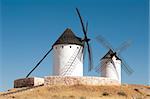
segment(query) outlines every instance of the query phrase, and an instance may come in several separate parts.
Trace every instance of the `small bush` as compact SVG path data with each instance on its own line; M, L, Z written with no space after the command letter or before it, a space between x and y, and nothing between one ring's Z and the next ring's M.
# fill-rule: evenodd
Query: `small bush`
M135 88L134 90L139 93L143 95L142 91L141 93L140 90Z
M72 96L68 96L70 97L68 98L75 99L75 96L71 95Z
M147 89L150 89L150 87L147 87Z
M145 95L149 97L150 97L150 94Z
M135 88L134 90L138 92L139 92L139 90Z
M137 89L135 88L134 90L139 93L142 94L139 89Z
M105 92L101 95L105 96L109 96L109 93L107 92Z
M128 95L124 92L118 92L117 94L120 96L126 96Z

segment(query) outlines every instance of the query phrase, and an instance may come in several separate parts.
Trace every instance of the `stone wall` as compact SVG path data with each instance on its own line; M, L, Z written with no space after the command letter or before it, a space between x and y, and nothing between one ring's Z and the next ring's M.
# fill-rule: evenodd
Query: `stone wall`
M99 77L85 76L81 77L67 76L49 76L42 78L36 77L24 78L18 79L14 81L14 88L29 87L36 86L44 84L45 85L68 85L66 86L73 85L97 85L95 86L102 85L120 85L120 83L118 81L110 79L111 78Z
M46 76L48 77L44 77L44 85L81 85L79 84L84 85L120 85L120 83L118 81L107 78L101 77L92 77L86 76L82 77L78 77L64 76Z
M31 78L26 78L16 79L14 82L14 88L28 87L36 86L44 84L44 78L34 77L29 77Z

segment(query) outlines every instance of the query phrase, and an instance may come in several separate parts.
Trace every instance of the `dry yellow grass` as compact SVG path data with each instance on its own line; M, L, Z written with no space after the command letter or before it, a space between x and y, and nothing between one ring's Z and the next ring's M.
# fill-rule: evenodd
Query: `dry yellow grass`
M62 86L58 85L56 86L43 86L36 88L21 92L6 96L0 96L0 99L150 99L150 88L149 86L135 85L130 85L112 86L88 86L82 85L66 86ZM17 91L16 90L18 89L14 89L9 92Z

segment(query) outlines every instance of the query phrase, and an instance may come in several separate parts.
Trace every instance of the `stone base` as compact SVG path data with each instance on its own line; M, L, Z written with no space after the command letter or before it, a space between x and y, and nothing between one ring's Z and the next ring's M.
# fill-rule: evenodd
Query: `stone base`
M36 77L24 78L18 79L14 81L14 88L30 87L34 86L43 85L41 84L48 85L67 85L65 86L74 85L91 85L95 86L104 85L118 85L122 84L117 81L109 78L103 77L86 76L81 77L69 76L47 76L43 78Z
M94 77L90 76L92 77L88 76L79 77L69 76L46 76L48 77L44 77L44 85L68 85L66 86L73 85L92 85L96 86L101 85L120 85L120 83L118 81L111 79L103 77Z
M14 81L14 88L16 88L29 87L36 86L44 84L44 78L35 77L31 77L29 78L24 78L18 79Z

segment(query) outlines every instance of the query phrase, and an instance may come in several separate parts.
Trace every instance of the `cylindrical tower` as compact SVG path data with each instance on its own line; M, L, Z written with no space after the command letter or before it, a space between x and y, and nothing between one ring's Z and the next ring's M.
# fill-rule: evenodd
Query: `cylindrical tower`
M53 75L56 76L83 76L83 44L81 38L75 36L73 32L72 33L71 29L66 29L64 32L54 44L53 47Z
M101 60L101 66L102 64L101 72L101 76L104 77L105 77L116 80L121 83L121 60L114 54L113 56L113 52L110 50Z

